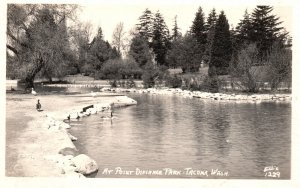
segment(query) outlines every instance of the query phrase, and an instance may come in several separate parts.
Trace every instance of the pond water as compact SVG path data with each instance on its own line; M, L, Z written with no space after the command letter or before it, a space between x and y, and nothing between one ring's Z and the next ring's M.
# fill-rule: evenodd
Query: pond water
M159 178L207 178L258 179L263 178L285 179L290 179L291 137L291 104L274 102L256 103L241 103L184 98L179 96L168 96L144 94L127 94L137 101L138 105L117 109L113 112L117 119L109 120L103 120L100 115L93 115L72 123L71 133L80 139L74 143L80 151L95 159L99 166L99 170L95 177L111 178L118 177L134 178L138 177ZM213 173L218 169L218 174Z

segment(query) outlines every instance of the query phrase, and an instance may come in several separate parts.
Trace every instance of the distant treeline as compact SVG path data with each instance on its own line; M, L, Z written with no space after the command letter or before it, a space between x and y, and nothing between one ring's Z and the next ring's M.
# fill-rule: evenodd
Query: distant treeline
M171 30L167 27L162 14L158 11L154 14L147 8L138 19L136 26L131 31L126 33L122 22L118 23L112 35L114 40L110 43L104 39L101 26L95 36L91 36L91 25L77 22L76 18L78 11L79 5L49 4L7 4L7 77L13 79L20 79L25 81L28 88L34 87L33 81L37 77L48 78L50 82L53 78L61 78L67 75L80 73L91 76L97 79L109 79L115 81L121 79L143 79L145 87L153 87L158 83L165 81L180 87L178 83L184 81L182 77L172 76L168 73L168 68L181 68L183 73L192 73L198 72L201 65L208 67L208 75L204 75L205 86L213 91L219 91L219 75L229 75L233 83L239 83L240 87L249 92L255 92L259 90L258 82L267 82L274 91L282 81L291 82L291 65L292 57L291 53L292 39L281 25L280 18L272 13L274 7L268 6L257 6L250 15L247 10L236 27L230 27L225 12L221 10L219 14L212 8L207 17L200 6L187 33L182 34L177 23L177 16L174 17L174 23ZM66 24L71 21L76 22L71 26ZM264 74L263 79L260 74Z

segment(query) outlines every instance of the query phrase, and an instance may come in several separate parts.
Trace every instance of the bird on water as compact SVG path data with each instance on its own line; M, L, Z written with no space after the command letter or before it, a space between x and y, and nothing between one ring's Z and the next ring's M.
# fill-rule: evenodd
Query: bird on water
M36 107L37 111L41 111L41 104L39 98L36 105Z

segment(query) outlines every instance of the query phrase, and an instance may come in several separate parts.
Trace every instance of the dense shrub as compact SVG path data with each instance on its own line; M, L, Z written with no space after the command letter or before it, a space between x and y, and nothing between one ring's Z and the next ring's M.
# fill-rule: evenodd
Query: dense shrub
M166 76L167 70L168 69L164 66L160 66L154 65L151 63L147 63L144 68L142 77L144 88L150 88L156 86L161 85L165 76Z
M136 85L133 79L132 78L128 78L130 79L126 81L126 87L129 88L135 88L136 86Z
M109 80L108 83L109 83L111 87L116 88L117 86L117 82L114 78L113 80Z
M139 67L134 61L129 59L129 60L114 59L108 61L102 66L101 71L103 79L115 79L115 80L131 78L131 77L136 78L140 78L142 73L141 69Z
M95 72L92 65L87 63L86 63L81 67L81 71L84 75L85 76L90 76L93 74L98 75L96 74L95 73Z
M209 77L211 76L206 76L202 83L201 82L199 90L207 92L215 93L219 92L220 85L220 81L217 76Z
M182 88L182 89L193 90L191 91L199 90L200 88L200 83L201 83L200 79L194 76L190 76L192 77L183 77Z
M172 88L180 88L182 85L182 81L181 77L179 77L176 75L172 76L167 76L165 82L166 86Z
M280 46L279 44L275 43L272 47L269 54L268 54L266 62L267 77L266 79L269 84L270 84L271 90L275 90L279 88L280 83L284 81L291 82L292 70L292 52L290 49L286 49Z
M231 67L231 72L232 76L236 79L232 79L233 83L243 90L248 92L255 93L259 91L260 85L259 81L262 74L262 69L258 66L254 66L263 64L260 55L259 57L259 53L255 44L250 44L240 51L239 51L237 59L235 64L236 65Z

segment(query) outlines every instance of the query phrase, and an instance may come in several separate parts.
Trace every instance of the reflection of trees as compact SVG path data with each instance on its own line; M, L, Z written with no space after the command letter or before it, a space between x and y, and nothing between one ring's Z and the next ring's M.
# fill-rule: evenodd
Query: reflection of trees
M214 148L217 153L218 157L223 158L228 155L228 152L230 148L228 143L230 131L230 125L228 120L229 118L230 112L227 108L227 105L224 103L213 103L215 104L210 104L208 107L210 113L211 113L210 117L211 116L208 120L208 125L210 130L211 136L211 138L210 138L213 143Z
M276 165L282 165L282 167L288 164L287 168L290 168L290 154L291 144L290 115L284 115L286 114L290 114L289 110L282 111L282 105L273 103L261 103L261 108L257 109L257 115L254 120L254 129L255 137L254 154L256 157L256 161L255 161L257 168L264 168L265 166ZM289 169L285 169L286 172L289 173ZM272 118L266 118L266 116L269 117L272 115ZM287 121L289 123L283 123ZM284 170L282 168L282 173Z
M244 176L263 176L261 173L265 166L279 164L283 164L290 160L290 124L285 124L290 117L286 117L286 114L290 114L288 106L287 108L279 104L273 103L263 103L261 104L239 104L239 108L232 108L230 121L234 129L233 134L231 134L231 139L235 141L233 145L232 152L239 152L239 155L235 155L231 152L235 159L237 166L242 165L241 167L236 167L241 169Z

